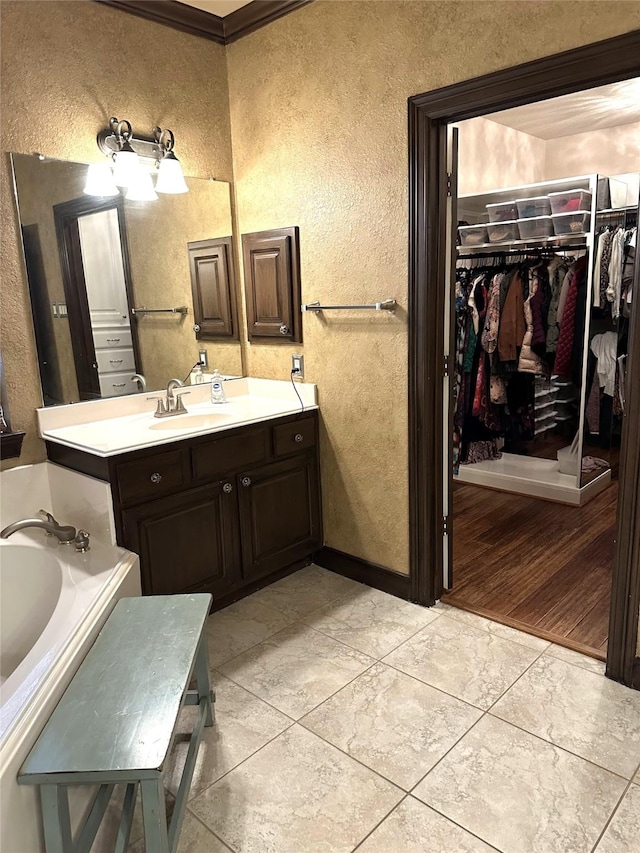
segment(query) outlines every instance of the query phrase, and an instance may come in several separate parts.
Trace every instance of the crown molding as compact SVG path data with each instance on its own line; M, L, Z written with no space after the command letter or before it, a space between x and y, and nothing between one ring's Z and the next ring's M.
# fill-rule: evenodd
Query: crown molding
M94 0L99 3L193 35L227 45L314 0L255 0L225 17L218 16L174 0Z

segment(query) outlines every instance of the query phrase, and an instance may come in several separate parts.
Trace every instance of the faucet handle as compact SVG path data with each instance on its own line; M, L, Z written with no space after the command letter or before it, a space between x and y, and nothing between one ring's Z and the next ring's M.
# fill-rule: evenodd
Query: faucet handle
M52 524L58 524L58 523L52 514L44 509L41 509L37 512L42 521L46 521Z
M175 392L176 399L175 410L176 414L182 413L186 413L187 411L184 405L182 398L183 395L191 393L190 391L184 391L180 390Z
M78 530L77 534L74 540L75 550L83 553L90 550L90 546L89 542L90 538L90 534L85 530L81 529L82 530Z
M147 400L152 401L157 401L157 405L156 409L155 416L158 417L166 413L168 410L162 398L163 397L147 397Z

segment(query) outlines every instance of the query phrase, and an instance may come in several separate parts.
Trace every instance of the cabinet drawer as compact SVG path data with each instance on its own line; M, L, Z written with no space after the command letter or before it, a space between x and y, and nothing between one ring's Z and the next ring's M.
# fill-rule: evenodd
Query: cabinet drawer
M126 372L106 373L102 373L98 375L101 396L104 397L118 396L136 393L140 390L138 383L132 379L133 374L131 370Z
M268 428L260 426L254 429L246 429L235 435L223 437L197 445L191 449L192 470L194 479L198 481L210 480L220 476L227 472L259 464L268 458Z
M133 348L117 348L106 350L96 350L96 357L99 373L130 371L135 373L135 362Z
M316 432L316 418L310 417L273 427L273 449L275 457L284 457L314 447L317 441Z
M101 330L93 329L94 344L96 349L120 347L132 347L132 334L130 328L126 327L121 329Z
M189 477L187 463L188 458L185 450L178 450L147 457L143 459L117 465L117 479L121 505L128 505L162 496L176 491L189 485Z

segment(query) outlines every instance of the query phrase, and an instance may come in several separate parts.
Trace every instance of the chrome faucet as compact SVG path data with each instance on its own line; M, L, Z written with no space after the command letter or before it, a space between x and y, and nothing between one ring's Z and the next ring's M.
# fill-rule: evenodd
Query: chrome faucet
M190 393L190 391L184 390L177 391L178 388L182 388L184 383L179 379L175 378L168 381L166 392L166 399L150 397L146 399L153 400L157 400L157 407L153 417L161 418L188 413L182 400L182 395Z
M26 528L37 528L44 529L48 535L54 535L60 543L65 544L74 543L79 551L89 550L89 534L83 530L78 531L72 525L62 525L58 523L51 513L40 509L41 518L30 518L14 522L0 531L0 538L7 539L14 533Z
M144 375L136 373L131 377L131 380L137 382L139 386L140 393L144 393L146 390L146 386L147 384Z

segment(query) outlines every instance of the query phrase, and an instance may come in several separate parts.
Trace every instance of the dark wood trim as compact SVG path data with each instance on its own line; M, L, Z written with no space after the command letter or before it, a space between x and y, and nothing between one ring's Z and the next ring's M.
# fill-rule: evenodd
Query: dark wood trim
M442 320L444 268L444 246L438 246L442 216L442 176L446 169L446 152L442 145L441 129L447 124L640 75L640 29L616 37L409 98L409 394L409 471L410 571L413 599L423 604L432 604L440 594L442 581L442 455L441 430L443 415L442 384L443 343ZM616 611L610 636L607 673L611 677L630 685L635 656L640 588L640 446L623 438L620 467L626 469L620 492L620 544L613 574L612 607ZM640 383L632 384L627 403L625 433L636 435L640 422ZM635 336L634 357L640 370L640 331ZM640 312L636 311L635 326L640 322Z
M0 459L2 460L19 457L21 453L21 449L25 432L21 431L12 431L10 432L0 433Z
M143 369L136 316L131 313L134 300L125 216L125 205L122 197L99 199L87 196L54 205L53 209L64 290L68 305L68 316L80 395L82 400L82 387L90 387L93 394L89 399L101 398L97 369L90 368L88 364L95 364L96 360L86 287L80 287L79 277L84 281L80 251L77 242L77 221L80 216L116 208L118 215L118 223L126 294L129 311L129 319L136 372L143 373Z
M379 565L348 554L344 552L325 546L313 555L313 562L322 567L356 581L406 600L411 600L411 582L409 576L398 573Z
M636 658L633 665L632 677L630 683L633 688L640 690L640 658Z
M172 28L192 35L214 41L220 44L227 44L224 32L224 18L173 0L94 0L99 3Z
M225 45L237 40L309 3L314 0L256 0L224 17L216 15L174 0L94 0L102 4L187 33Z
M107 457L98 457L93 454L63 445L49 440L45 440L48 461L107 482L110 480L109 461Z
M224 28L225 44L233 42L279 18L284 16L301 7L309 4L312 0L252 0L254 1L236 10L222 19Z

